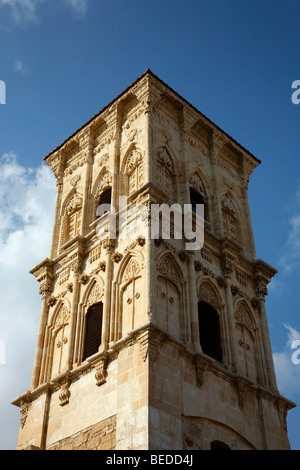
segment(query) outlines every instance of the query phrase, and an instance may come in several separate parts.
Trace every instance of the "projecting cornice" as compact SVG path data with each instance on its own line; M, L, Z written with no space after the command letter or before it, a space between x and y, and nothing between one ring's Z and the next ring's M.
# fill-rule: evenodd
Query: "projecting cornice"
M196 108L164 82L148 68L144 73L120 94L93 117L44 158L45 161L53 168L54 159L63 161L62 155L60 151L65 151L66 147L75 142L78 144L84 132L91 126L93 127L98 120L109 114L109 110L114 106L114 110L117 104L126 98L130 93L134 93L139 98L146 96L145 85L145 78L149 78L153 83L161 87L161 95L176 102L178 109L185 108L184 114L188 122L195 124L199 119L206 126L213 130L218 135L222 142L227 142L239 151L246 155L247 165L248 168L254 168L259 165L261 161L220 128Z

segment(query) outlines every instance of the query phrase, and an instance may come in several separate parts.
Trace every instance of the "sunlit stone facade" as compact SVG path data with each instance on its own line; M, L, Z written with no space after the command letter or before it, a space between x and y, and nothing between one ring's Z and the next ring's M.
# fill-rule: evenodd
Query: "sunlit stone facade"
M115 450L202 450L227 446L231 449L289 449L285 416L294 405L279 394L276 383L265 306L266 287L277 271L263 261L256 258L247 193L249 178L260 161L214 124L149 70L86 124L45 158L57 179L57 196L50 256L31 271L39 283L42 305L35 360L30 389L12 402L22 410L18 449ZM185 237L174 239L172 223L170 239L150 237L152 204L198 204L205 205L204 247L200 250L188 251ZM119 226L115 238L105 234L111 212L99 216L98 207L105 201L119 211L121 196L129 207L138 204L145 209L142 236L135 224L134 211L128 219L128 238L120 236ZM105 232L100 238L97 228L100 221Z

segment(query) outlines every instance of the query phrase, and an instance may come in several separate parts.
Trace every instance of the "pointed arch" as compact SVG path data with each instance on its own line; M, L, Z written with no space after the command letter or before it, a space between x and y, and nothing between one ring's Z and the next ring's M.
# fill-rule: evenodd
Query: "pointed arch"
M224 233L231 238L235 240L239 239L241 235L240 225L241 215L241 211L239 206L234 197L230 191L226 191L221 197L222 222Z
M100 172L93 186L92 191L92 195L94 199L93 212L92 217L95 221L97 217L97 211L99 206L102 202L102 199L104 204L111 204L112 179L112 174L109 168L103 167Z
M181 341L186 341L189 333L189 321L186 312L186 291L183 273L179 264L171 252L167 251L162 254L158 259L156 265L156 304L157 306L156 319L158 326Z
M81 228L83 197L81 193L77 189L73 189L66 198L62 206L61 213L62 224L61 227L61 234L60 241L62 247L65 243L69 240L80 234Z
M140 146L134 141L129 147L126 152L122 160L121 167L121 172L123 177L122 188L122 194L125 196L129 196L141 187L145 182L145 157L144 152Z
M205 179L200 171L197 169L190 173L189 179L190 197L190 202L192 205L194 211L196 212L196 204L204 204L204 217L206 221L209 221L209 198L207 190L208 186Z
M115 341L125 336L132 330L143 323L145 320L145 305L144 301L145 293L145 282L143 268L143 255L139 252L131 249L126 255L122 261L113 286L113 296L115 300L115 307L112 320L112 336Z
M241 300L236 304L234 313L236 337L238 352L238 362L239 372L255 382L259 382L261 374L259 364L259 347L257 339L257 330L256 323L252 314L251 310L245 301Z
M156 155L156 184L166 192L170 197L172 201L177 199L177 165L175 157L172 156L170 150L166 144L157 148Z
M199 329L200 343L203 353L211 357L219 362L223 362L224 351L222 345L222 334L221 311L221 307L220 300L217 294L217 292L208 280L204 280L200 284L199 288L197 292L198 296L198 315Z
M197 290L198 300L198 301L205 302L210 305L214 308L219 312L220 312L222 307L221 306L222 304L217 291L213 284L207 279L201 281L199 286Z
M51 323L48 329L49 359L47 368L48 370L48 380L63 372L67 366L67 359L69 336L70 308L70 304L65 299L59 302L53 314Z
M182 287L184 280L184 276L182 272L181 268L171 252L168 251L167 253L163 253L159 259L157 263L157 270L160 275L167 278L172 282L179 287Z

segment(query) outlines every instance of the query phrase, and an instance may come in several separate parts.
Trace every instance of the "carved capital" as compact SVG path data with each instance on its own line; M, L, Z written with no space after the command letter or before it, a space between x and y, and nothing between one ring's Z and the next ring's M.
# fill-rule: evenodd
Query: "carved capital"
M113 252L115 245L115 241L116 240L107 238L107 239L104 240L102 245L103 247L107 252L108 253L113 253Z
M226 278L230 278L232 273L234 269L233 261L232 257L226 254L222 256L221 265L222 271L225 277Z

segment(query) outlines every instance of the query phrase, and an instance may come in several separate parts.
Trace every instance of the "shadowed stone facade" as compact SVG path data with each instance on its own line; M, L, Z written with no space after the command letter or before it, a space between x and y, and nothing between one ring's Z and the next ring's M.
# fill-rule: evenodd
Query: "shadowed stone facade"
M31 271L39 283L42 300L40 323L31 385L27 392L12 402L22 410L18 449L67 450L204 450L220 445L235 449L289 449L286 422L287 412L295 405L279 394L276 383L265 306L268 284L277 271L256 256L247 193L250 176L260 161L203 115L148 69L142 76L80 129L45 158L57 179L57 196L50 256ZM150 237L151 205L156 204L189 204L199 200L205 205L205 231L203 249L194 251L186 250L186 240L173 238L167 239ZM120 197L126 198L127 205L140 204L147 211L143 222L149 236L143 237L136 228L134 214L128 218L128 238L98 237L97 226L100 220L104 230L111 214L105 212L99 220L97 210L100 204L109 200L118 212ZM97 333L101 340L94 350Z

